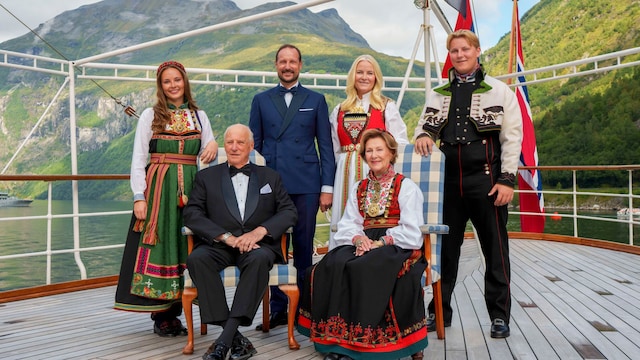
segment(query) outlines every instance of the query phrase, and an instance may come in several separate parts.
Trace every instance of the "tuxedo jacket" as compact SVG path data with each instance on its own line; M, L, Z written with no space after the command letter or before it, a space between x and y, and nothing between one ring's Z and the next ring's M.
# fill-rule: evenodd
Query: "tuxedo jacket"
M224 233L229 232L236 236L249 232L260 226L264 226L268 230L268 235L258 243L261 247L270 247L277 255L276 262L285 263L287 258L283 252L281 245L281 236L288 228L293 226L297 220L297 211L282 183L280 175L275 171L266 167L250 164L251 172L249 178L244 220L241 217L229 171L229 164L225 163L210 167L197 172L189 199L183 213L185 226L189 227L194 233L199 241L216 246L214 239Z
M323 95L305 88L299 84L288 108L278 86L258 94L253 99L251 108L249 125L253 133L255 142L255 150L264 156L267 166L279 172L289 194L306 194L319 193L323 185L333 186L335 170L335 162L333 150L327 103Z

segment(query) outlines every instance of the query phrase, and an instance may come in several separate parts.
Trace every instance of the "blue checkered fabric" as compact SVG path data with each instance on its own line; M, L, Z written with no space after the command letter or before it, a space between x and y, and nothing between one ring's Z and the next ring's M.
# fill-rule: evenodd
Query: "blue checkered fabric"
M432 282L436 282L440 279L441 267L440 259L442 240L442 234L448 233L448 226L443 224L443 195L444 173L444 154L434 145L432 155L424 157L414 152L414 145L410 144L405 146L400 146L398 150L398 158L394 167L396 171L411 179L419 186L423 193L424 197L423 211L424 215L424 224L420 227L423 234L430 234L431 244L431 259L428 261L431 268ZM423 277L423 282L426 281Z
M296 284L297 282L297 271L290 260L288 264L275 264L269 274L269 285ZM238 268L234 266L226 268L220 272L224 286L231 287L237 286L240 276L240 272ZM216 159L210 163L199 163L199 168L202 169L227 161L226 153L224 148L219 148ZM264 157L254 150L250 155L250 161L255 164L263 166L266 164ZM191 235L192 233L190 229L186 227L183 227L182 231L184 235ZM185 279L185 286L192 285L190 279Z
M297 280L297 272L291 261L288 265L280 264L275 264L269 273L269 281L268 285L275 286L285 284L296 284ZM234 266L225 268L220 274L222 278L224 287L233 287L238 285L240 274L240 269Z

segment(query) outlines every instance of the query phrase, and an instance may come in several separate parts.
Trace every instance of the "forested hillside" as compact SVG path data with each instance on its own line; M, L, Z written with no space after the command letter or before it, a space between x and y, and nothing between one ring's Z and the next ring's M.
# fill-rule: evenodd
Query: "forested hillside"
M640 109L637 105L640 98L640 66L587 76L532 85L528 87L537 140L540 165L585 165L640 164ZM528 70L640 46L640 26L637 21L640 16L640 2L636 0L606 1L574 0L542 0L521 18L521 28L526 70ZM483 61L490 73L499 74L507 72L509 37L508 33L498 44L483 54ZM606 181L607 186L625 186L629 177L624 171ZM582 185L588 187L602 183L596 174L585 174ZM557 186L560 174L548 172L543 180L546 185ZM591 69L592 65L585 65L582 69ZM632 60L640 60L638 55Z

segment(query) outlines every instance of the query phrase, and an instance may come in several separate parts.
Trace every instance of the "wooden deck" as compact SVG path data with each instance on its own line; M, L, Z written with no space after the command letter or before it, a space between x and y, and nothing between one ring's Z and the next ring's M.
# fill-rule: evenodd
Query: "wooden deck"
M640 359L640 259L638 255L578 245L536 240L511 240L512 278L513 301L510 338L493 340L489 335L490 322L484 305L482 265L475 240L465 241L459 281L454 296L455 311L452 326L446 330L446 340L437 340L435 333L429 334L429 345L425 352L425 359ZM210 326L208 335L195 334L195 354L187 356L180 354L186 338L160 338L153 334L149 315L116 311L112 309L115 288L111 286L96 289L0 304L0 359L200 359L204 351L217 338L220 329ZM253 326L239 329L257 346L258 354L252 359L323 359L322 355L315 352L311 343L304 336L296 335L302 349L295 351L287 349L286 327L279 327L266 334L253 330ZM195 310L195 322L199 325L199 317ZM429 301L431 295L427 293L425 302ZM255 322L260 323L260 312Z

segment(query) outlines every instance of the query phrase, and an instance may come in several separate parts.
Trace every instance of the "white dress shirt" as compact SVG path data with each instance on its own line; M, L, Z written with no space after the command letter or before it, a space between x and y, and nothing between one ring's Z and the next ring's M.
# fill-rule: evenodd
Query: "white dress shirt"
M249 176L242 173L238 173L231 178L234 189L236 199L239 210L242 220L244 220L245 207L248 191Z

